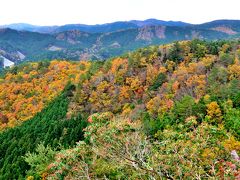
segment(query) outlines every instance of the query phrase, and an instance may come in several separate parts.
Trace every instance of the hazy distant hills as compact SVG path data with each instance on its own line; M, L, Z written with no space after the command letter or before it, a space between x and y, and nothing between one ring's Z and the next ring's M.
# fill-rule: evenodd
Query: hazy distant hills
M207 28L225 27L230 28L236 31L239 31L240 29L240 20L217 20L213 21L197 25L196 26L196 27Z
M154 25L169 26L187 26L191 24L179 21L165 21L154 19L149 19L142 21L138 20L126 21L122 21L110 23L93 25L77 24L70 24L59 26L37 26L29 24L23 23L19 23L7 25L0 26L0 27L5 28L9 28L20 31L27 31L43 33L55 33L72 30L77 30L92 33L101 33L112 32L125 29L136 28L144 26Z
M92 25L72 24L61 26L37 26L26 24L13 24L4 26L0 26L0 57L3 57L13 62L17 62L25 60L55 59L69 59L73 60L88 59L104 59L134 50L140 47L172 42L178 40L188 40L196 38L208 40L212 40L232 38L238 38L240 31L240 20L219 20L197 25L174 21L164 21L153 19L149 19L144 21L139 21L117 22L99 25Z
M154 19L149 19L142 21L138 20L134 20L130 21L129 22L134 24L138 26L139 27L153 25L168 26L178 26L180 27L192 25L189 23L187 23L179 21L166 21Z

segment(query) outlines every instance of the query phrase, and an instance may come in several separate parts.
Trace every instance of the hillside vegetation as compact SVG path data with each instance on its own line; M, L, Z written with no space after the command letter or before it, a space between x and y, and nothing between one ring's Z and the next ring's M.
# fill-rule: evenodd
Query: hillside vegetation
M24 64L20 66L16 66L10 70L5 73L0 80L0 110L1 108L0 117L0 129L7 127L12 127L34 116L38 112L39 112L50 102L63 90L69 80L76 83L80 76L86 72L80 68L83 63L86 69L90 64L86 62L78 63L72 63L65 61L51 61L53 62L43 61L45 62Z
M39 149L42 153L46 153L37 162L46 165L46 158L50 158L53 159L55 154L51 148L59 149L60 147L65 148L69 147L74 145L76 141L83 140L83 128L86 127L86 121L82 120L81 114L74 117L66 118L67 111L69 102L69 97L73 90L71 85L68 85L63 92L56 98L45 108L39 113L38 113L32 118L28 121L21 124L23 125L10 129L9 129L0 134L0 153L0 179L24 179L25 173L29 169L29 165L24 160L22 156L29 152L33 152L35 148ZM48 148L44 149L44 144Z
M143 48L119 57L103 61L90 62L86 61L75 63L63 61L53 61L41 72L39 66L44 62L28 64L24 66L10 69L2 78L0 82L0 89L18 87L18 94L11 98L14 91L10 91L8 98L13 103L8 106L1 104L1 119L3 131L0 135L0 144L1 158L0 164L1 174L0 179L20 179L24 177L31 179L173 179L240 179L240 173L240 114L240 41L223 41L209 42L196 40ZM15 109L12 104L23 99L32 109L39 104L43 105L36 111L28 111L24 108L17 111L17 117L11 115ZM33 93L30 97L26 96L31 86L36 87L54 86L54 84L60 85L46 95L45 91L38 91L37 95ZM25 76L36 71L40 78L33 78L26 84L28 80ZM35 105L29 98L40 98ZM0 97L3 102L6 95ZM24 67L29 68L28 73ZM34 85L34 81L40 81ZM47 81L50 77L51 81Z

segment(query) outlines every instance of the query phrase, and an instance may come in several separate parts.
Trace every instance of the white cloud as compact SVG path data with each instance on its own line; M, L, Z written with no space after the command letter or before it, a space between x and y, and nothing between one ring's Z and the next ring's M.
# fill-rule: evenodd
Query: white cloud
M0 4L0 24L6 24L23 22L40 25L48 25L61 24L74 23L93 24L111 22L121 20L140 19L155 18L163 20L178 20L193 23L200 23L217 19L240 19L240 13L238 13L238 8L240 4L239 0L227 0L229 1L221 0L2 0Z

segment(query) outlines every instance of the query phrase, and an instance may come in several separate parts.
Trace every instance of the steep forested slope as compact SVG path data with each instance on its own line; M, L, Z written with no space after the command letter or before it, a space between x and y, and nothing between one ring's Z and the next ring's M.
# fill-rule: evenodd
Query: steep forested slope
M45 62L24 64L23 65L14 67L5 73L0 79L0 110L1 115L0 122L0 129L7 127L12 127L19 124L23 121L27 120L43 109L45 105L58 95L64 88L68 81L76 82L81 74L84 74L90 64L86 62L78 63L73 63L65 61L51 61L53 62L43 61ZM80 69L83 64L86 68L86 70Z
M32 118L26 122L19 126L5 131L0 134L0 179L24 179L26 172L29 168L29 166L24 160L23 156L28 152L32 152L36 148L38 144L43 143L43 145L49 146L53 148L60 148L60 146L67 148L68 147L75 145L76 141L83 139L83 134L82 130L86 125L86 121L83 120L80 114L74 117L66 119L67 109L68 111L69 98L72 94L74 89L74 85L68 85L63 92L43 109L40 113L38 113ZM39 161L44 163L44 158ZM46 152L46 155L50 152Z
M82 76L75 95L76 111L94 113L98 113L89 117L90 124L85 131L85 143L81 142L73 149L61 151L46 169L46 178L63 178L72 179L80 177L84 179L94 179L106 177L110 179L159 179L198 178L226 178L239 179L239 161L238 156L240 148L240 120L239 91L240 87L239 62L240 55L239 42L229 42L225 41L209 42L195 40L193 41L176 43L164 46L141 49L128 55L101 63L94 63L91 68L95 70Z
M66 104L61 95L52 103L64 104L64 110L56 111L51 104L44 110L31 119L12 129L3 131L0 137L2 146L14 148L19 146L13 143L11 132L18 132L25 128L30 127L32 122L39 122L33 133L40 133L39 137L31 148L23 148L21 155L29 151L23 158L29 165L25 164L28 178L63 179L99 179L103 178L114 179L176 179L195 178L238 179L240 175L239 169L240 135L240 41L223 41L209 42L197 40L193 40L158 46L147 47L122 56L104 61L71 63L65 62L53 62L58 70L54 79L69 73L65 68L69 66L70 78L61 78L61 82L65 79L72 82L76 87L70 95L70 102ZM14 154L9 157L9 152L2 151L4 157L1 162L4 167L3 177L11 177L11 171L5 170L8 165L18 161ZM59 127L58 134L46 142L47 136L41 134L48 130L51 135L52 130L42 128L49 123L54 127ZM82 121L73 121L79 113L83 115L88 115L88 125L84 130L84 139L82 135ZM73 126L66 126L71 133L81 132L79 136L71 135L65 132L63 125L67 120L63 117L72 118L69 122L74 122ZM22 169L15 173L15 177L22 177L26 172ZM65 149L78 140L82 140L73 148ZM48 144L55 148L58 143L63 144L57 150L46 145ZM6 77L13 73L9 73L1 80L3 84L7 81ZM54 118L46 118L50 112L54 112ZM62 135L67 138L66 142L60 140ZM55 72L53 68L48 68L49 72ZM72 72L70 67L79 69ZM46 143L37 146L42 140ZM24 73L17 75L24 77ZM80 127L76 130L78 122ZM44 162L40 160L45 156ZM54 82L48 82L50 86ZM33 148L37 148L34 154ZM0 118L5 119L3 114Z

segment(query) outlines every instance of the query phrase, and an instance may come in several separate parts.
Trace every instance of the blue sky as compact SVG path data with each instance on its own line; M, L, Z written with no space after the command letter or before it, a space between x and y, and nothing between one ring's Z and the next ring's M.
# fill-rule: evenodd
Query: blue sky
M183 21L197 24L200 23L217 19L240 19L239 7L240 1L238 0L163 0L1 0L0 7L0 25L6 24L23 22L38 25L57 25L73 23L94 24L98 24L112 22L122 20L134 20L132 19L142 20L150 18L154 18L164 20L168 20Z

